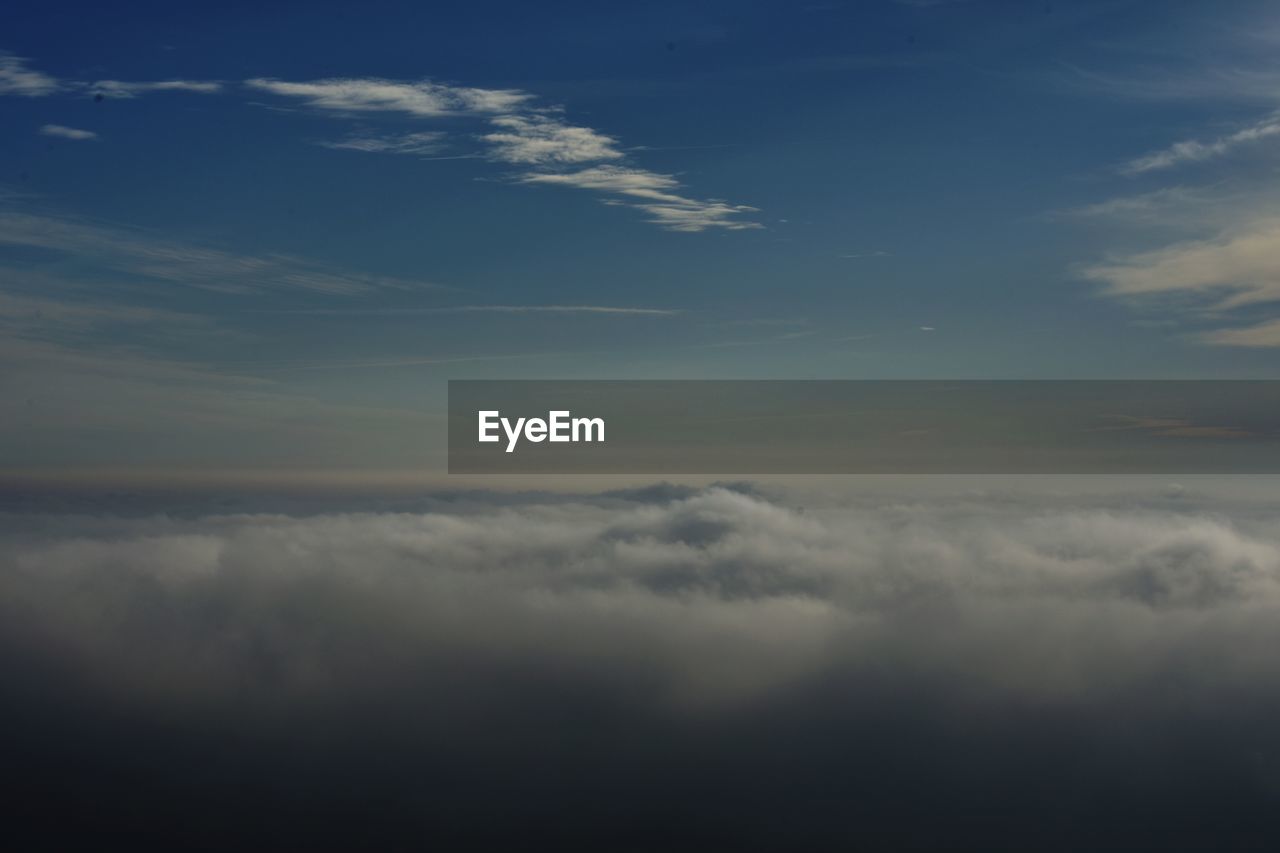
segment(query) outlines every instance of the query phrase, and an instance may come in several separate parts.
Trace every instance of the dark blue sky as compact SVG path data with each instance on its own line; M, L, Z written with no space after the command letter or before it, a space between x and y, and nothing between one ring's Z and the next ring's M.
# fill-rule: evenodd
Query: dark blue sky
M1276 212L1280 12L1260 2L1038 2L935 0L814 3L482 4L7 4L0 27L0 333L6 389L1 465L82 467L141 464L377 467L432 464L444 380L453 377L1274 377L1280 364L1280 217Z

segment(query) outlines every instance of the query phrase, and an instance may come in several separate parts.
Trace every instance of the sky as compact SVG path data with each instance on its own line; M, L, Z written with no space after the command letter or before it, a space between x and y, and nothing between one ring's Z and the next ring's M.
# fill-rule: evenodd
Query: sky
M240 4L9 4L0 14L0 468L30 472L119 468L440 469L445 380L462 378L1276 378L1280 364L1280 159L1280 11L1261 2L877 0L871 2L422 5Z
M0 822L31 849L98 849L104 836L139 849L549 849L1275 850L1280 832L1280 488L1263 476L762 477L754 480L445 475L448 379L1280 379L1280 7L1246 0L913 0L633 3L17 3L0 4L0 640L7 781ZM1237 422L1160 416L1113 425L1178 439L1239 438Z

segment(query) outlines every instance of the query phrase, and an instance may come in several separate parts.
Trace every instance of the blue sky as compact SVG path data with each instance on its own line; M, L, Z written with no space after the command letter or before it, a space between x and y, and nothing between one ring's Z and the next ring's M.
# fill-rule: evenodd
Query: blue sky
M5 351L0 465L11 469L141 466L428 467L438 464L444 380L463 377L1005 378L1275 377L1280 363L1280 159L1280 10L1259 2L882 2L425 5L421 4L7 5L0 26L0 347Z

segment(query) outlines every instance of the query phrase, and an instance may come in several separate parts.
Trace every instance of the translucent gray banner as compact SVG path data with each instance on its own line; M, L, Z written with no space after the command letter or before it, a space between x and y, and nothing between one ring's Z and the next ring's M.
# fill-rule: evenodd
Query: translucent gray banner
M449 382L449 472L459 474L841 474L1280 473L1280 381L1148 380L977 381L709 380L457 380Z

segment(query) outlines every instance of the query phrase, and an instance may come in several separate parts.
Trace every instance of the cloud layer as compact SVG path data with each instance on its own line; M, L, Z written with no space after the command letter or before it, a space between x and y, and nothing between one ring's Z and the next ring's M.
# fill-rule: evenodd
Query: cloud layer
M422 815L446 832L478 809L520 824L524 802L557 827L595 837L628 820L641 832L680 825L739 842L769 838L853 839L852 832L905 832L896 815L931 812L959 846L1035 830L1054 807L1077 814L1069 830L1192 839L1202 817L1238 822L1218 838L1220 850L1258 820L1240 816L1280 778L1269 760L1248 757L1280 744L1266 720L1280 707L1280 540L1265 510L1229 519L1194 510L990 500L810 505L804 510L739 489L684 490L670 487L597 498L454 501L428 511L189 515L173 504L164 516L8 515L0 552L1 650L48 718L36 741L56 741L63 720L124 707L141 730L197 731L237 757L239 733L247 733L245 766L278 784L301 773L311 802L381 817L384 830ZM156 772L194 771L194 792L249 809L218 772L196 771L185 757L203 749L179 738ZM981 802L1001 802L1002 826L964 825ZM1136 815L1159 804L1175 816L1154 829ZM81 732L79 749L118 751L115 740L101 744ZM1194 757L1211 744L1221 759L1212 772Z

